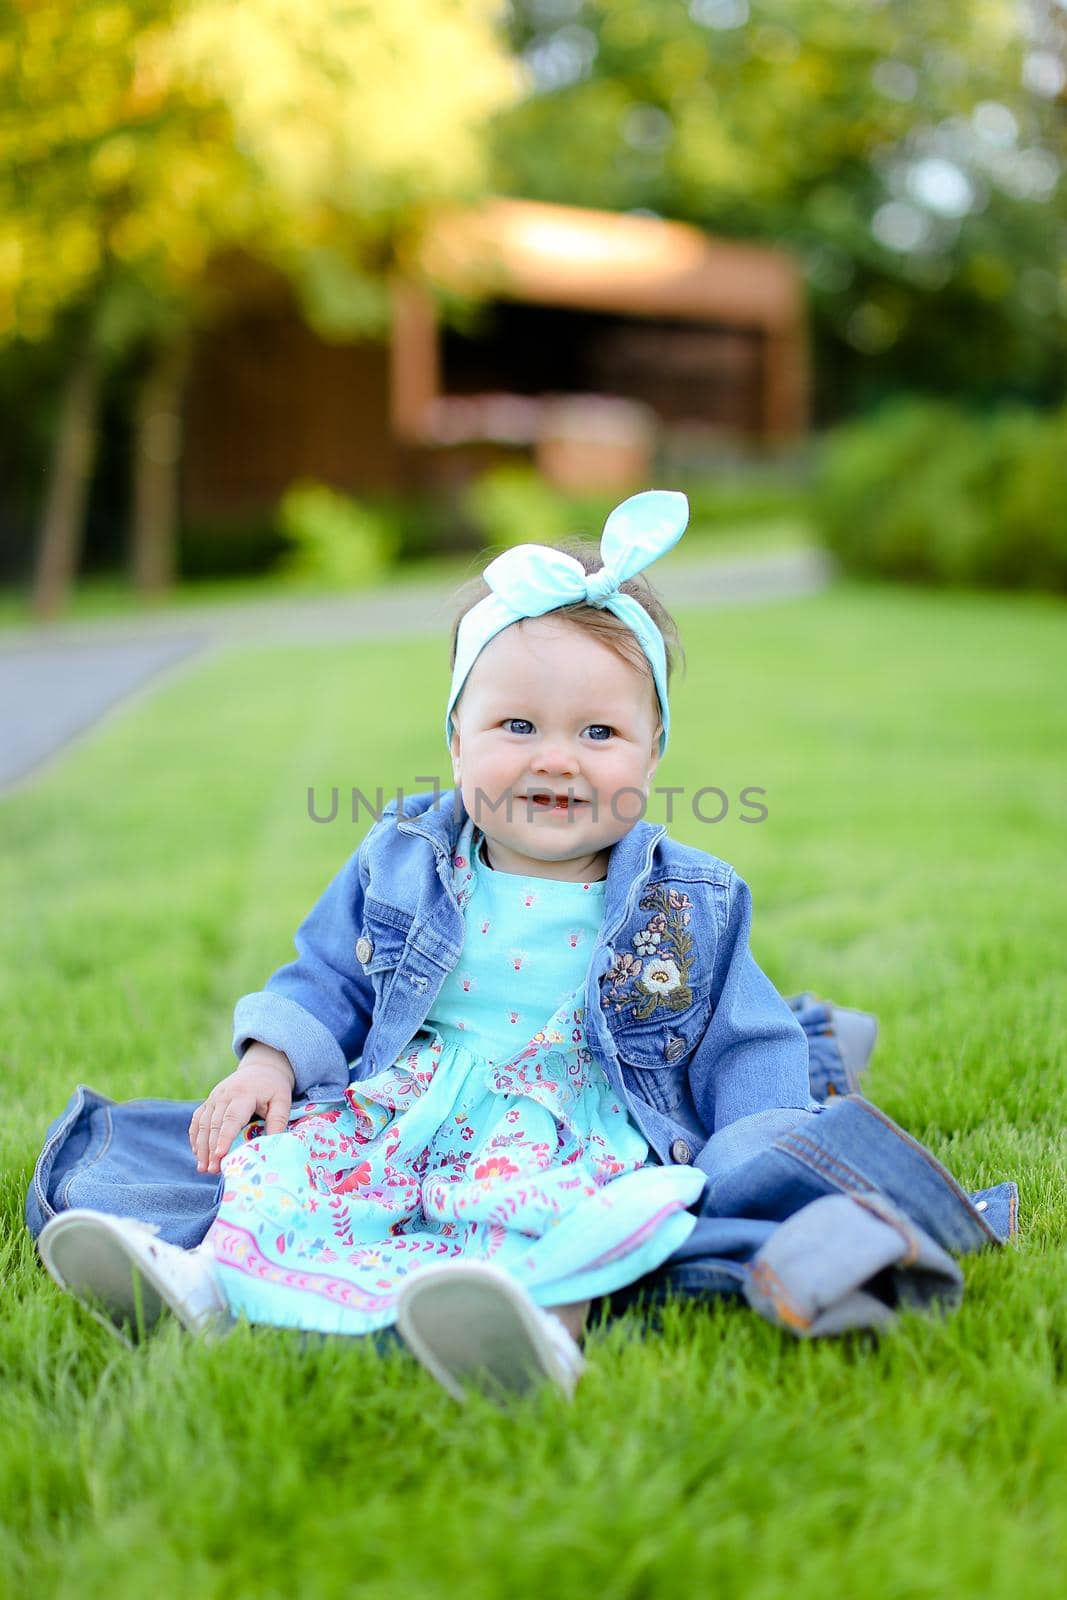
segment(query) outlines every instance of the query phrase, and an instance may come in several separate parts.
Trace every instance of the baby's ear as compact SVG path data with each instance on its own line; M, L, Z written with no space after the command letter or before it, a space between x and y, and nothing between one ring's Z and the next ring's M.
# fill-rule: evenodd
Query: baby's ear
M661 757L661 748L662 724L657 724L652 740L650 752L650 765L647 772L650 780L659 764Z
M460 774L460 736L453 721L453 730L450 739L450 748L454 780L458 781Z

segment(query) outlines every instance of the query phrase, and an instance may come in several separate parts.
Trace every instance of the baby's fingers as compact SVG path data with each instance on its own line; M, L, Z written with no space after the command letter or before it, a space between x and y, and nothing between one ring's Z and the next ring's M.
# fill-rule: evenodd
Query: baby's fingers
M213 1117L211 1135L211 1158L208 1170L216 1172L220 1170L219 1163L228 1152L236 1135L250 1120L255 1107L247 1096L236 1096L228 1102L219 1121Z
M265 1134L279 1134L285 1132L288 1126L292 1098L291 1094L281 1088L266 1105Z
M210 1099L197 1108L190 1129L190 1136L199 1172L207 1170L210 1155L211 1135L211 1103Z

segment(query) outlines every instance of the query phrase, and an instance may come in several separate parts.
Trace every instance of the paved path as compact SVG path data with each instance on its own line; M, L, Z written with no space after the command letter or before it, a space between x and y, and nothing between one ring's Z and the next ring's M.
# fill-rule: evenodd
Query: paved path
M0 791L11 786L97 722L108 710L201 649L207 636L190 634L82 643L61 641L29 643L14 648L0 642Z
M436 582L331 598L283 599L182 607L117 619L101 619L18 626L0 630L0 792L35 773L115 707L151 690L205 652L266 644L298 642L324 643L443 631L450 625L454 606L452 586ZM669 607L716 607L786 598L819 590L831 580L833 565L819 550L799 549L745 557L665 560L655 573L656 585Z

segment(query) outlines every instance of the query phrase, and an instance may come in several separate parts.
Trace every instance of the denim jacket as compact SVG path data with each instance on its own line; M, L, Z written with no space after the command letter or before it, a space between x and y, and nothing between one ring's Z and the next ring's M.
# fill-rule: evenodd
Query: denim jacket
M588 1044L661 1162L695 1163L708 1140L735 1120L774 1108L811 1108L808 1041L796 1017L757 964L749 948L751 891L728 863L670 839L662 825L640 821L610 850L603 921L588 971L584 1001ZM314 1098L387 1067L422 1026L446 976L460 960L464 921L452 889L451 856L467 816L459 791L405 797L403 812L392 801L301 923L294 937L298 958L276 970L262 991L244 996L235 1007L233 1048L239 1059L252 1039L284 1051L294 1067L297 1094Z

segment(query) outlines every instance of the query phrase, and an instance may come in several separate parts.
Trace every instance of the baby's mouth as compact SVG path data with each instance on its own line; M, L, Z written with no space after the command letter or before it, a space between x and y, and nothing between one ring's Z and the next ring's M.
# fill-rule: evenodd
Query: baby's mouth
M544 811L557 810L562 811L588 804L587 801L565 794L551 794L544 792L535 792L519 798L526 800L528 804Z

